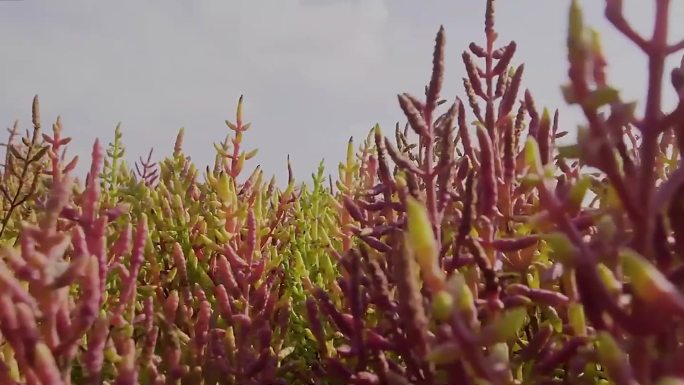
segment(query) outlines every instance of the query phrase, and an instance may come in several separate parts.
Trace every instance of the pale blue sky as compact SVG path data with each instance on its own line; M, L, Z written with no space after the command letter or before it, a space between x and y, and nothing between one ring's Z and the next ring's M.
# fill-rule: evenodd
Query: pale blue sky
M201 168L213 161L212 142L221 141L228 130L223 121L232 118L239 94L245 94L245 117L254 127L246 135L247 148L259 147L260 152L251 165L261 164L267 173L286 179L286 156L290 153L298 180L307 179L323 157L330 172L335 173L337 162L343 158L349 135L361 140L376 121L389 133L402 117L395 94L408 91L420 96L429 79L434 38L440 24L445 25L447 42L445 99L463 96L461 82L464 72L460 55L471 40L482 43L484 0L384 0L170 1L166 0L93 2L84 0L0 1L0 123L7 128L17 118L28 129L32 96L39 93L44 127L48 130L58 114L62 116L66 134L75 138L70 150L82 156L82 170L89 160L89 151L96 136L105 144L112 139L114 127L121 120L129 162L155 148L155 159L170 154L177 129L186 127L186 150ZM519 49L512 64L527 63L524 87L532 89L539 106L560 107L562 127L572 130L579 118L576 110L565 105L558 90L566 75L565 48L566 16L569 0L498 0L496 16L501 45L516 39ZM601 31L610 66L609 79L622 87L624 98L642 100L645 85L643 56L603 20L603 0L583 0L587 20ZM653 0L624 0L628 18L643 32L650 33ZM684 3L674 0L670 41L684 39ZM668 107L674 105L674 94L668 86L665 100ZM667 72L677 62L673 57Z

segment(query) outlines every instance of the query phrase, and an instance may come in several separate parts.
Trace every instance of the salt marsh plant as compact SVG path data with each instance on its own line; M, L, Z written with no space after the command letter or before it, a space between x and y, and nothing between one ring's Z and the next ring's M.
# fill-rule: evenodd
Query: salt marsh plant
M367 384L371 385L512 384L684 384L684 293L684 225L682 221L684 121L684 63L670 72L669 81L680 100L672 111L663 111L667 57L684 49L684 42L668 43L669 0L656 0L653 36L643 38L625 19L621 0L604 0L606 19L642 52L649 63L643 116L637 116L637 103L623 100L609 80L599 34L585 25L579 0L570 1L567 37L568 80L561 89L568 103L580 109L587 121L576 129L576 141L566 146L558 141L568 134L558 110L543 105L524 84L525 66L516 61L517 42L501 41L496 29L494 0L484 0L484 42L469 44L461 56L464 70L462 99L444 100L446 27L437 31L431 73L423 97L402 93L396 98L406 121L389 136L377 124L357 147L351 138L335 179L321 165L308 183L295 182L290 164L284 189L252 163L258 151L244 148L243 138L252 126L243 120L244 98L239 99L234 121L226 121L228 136L215 146L214 165L200 169L185 152L181 128L170 156L155 161L152 151L129 168L120 125L107 149L96 140L92 148L91 165L83 182L73 175L78 158L69 156L61 118L56 119L50 136L42 132L38 98L33 101L32 130L20 137L18 123L10 130L2 172L0 221L0 384Z

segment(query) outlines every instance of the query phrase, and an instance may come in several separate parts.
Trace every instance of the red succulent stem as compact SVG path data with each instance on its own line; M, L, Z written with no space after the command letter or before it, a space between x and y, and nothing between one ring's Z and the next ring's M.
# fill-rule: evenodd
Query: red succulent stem
M485 69L486 83L486 104L485 123L487 130L492 142L492 149L495 156L493 158L496 179L502 175L501 158L498 154L500 150L500 145L499 134L496 130L496 119L494 110L495 88L493 83L494 79L494 67L493 63L494 55L494 44L496 40L496 34L493 29L491 33L487 33L486 39L487 41L485 61L486 71ZM496 185L494 188L498 188Z
M628 24L623 15L621 7L622 7L622 0L606 0L606 7L605 14L607 19L627 38L645 52L649 52L649 42L647 41L641 36Z
M666 50L666 54L671 55L669 54L673 54L683 49L684 49L684 40L682 40L674 44L668 46Z
M623 328L630 333L637 335L648 333L639 323L633 315L627 313L609 294L596 269L597 257L583 240L583 236L577 226L573 223L565 209L553 194L544 186L539 186L540 197L549 211L550 215L561 231L565 233L576 248L575 257L575 269L578 287L583 305L589 318L593 312L598 317L592 320L596 329L608 329L608 327L600 317L601 313L606 312Z
M436 175L433 171L434 167L434 129L432 119L433 110L429 107L425 107L423 114L427 125L427 132L423 139L425 141L424 166L423 168L424 172L423 178L425 183L426 195L426 201L429 218L432 224L438 243L440 242L440 228L438 218L435 179Z
M590 92L589 86L585 74L586 68L583 59L579 59L570 53L570 65L568 71L568 75L572 85L572 90L579 103L593 133L602 144L602 151L611 145L607 127L601 119L596 108L591 106L586 102ZM642 219L643 213L640 206L637 205L634 196L627 187L625 179L621 174L619 167L615 158L611 156L605 156L600 159L601 163L600 168L606 175L615 189L632 223L638 224L645 223ZM607 0L608 5L606 13L612 22L625 21L621 16L615 16L610 4L613 0Z
M642 162L640 188L640 201L644 204L647 214L643 221L637 222L637 228L635 246L636 250L650 259L652 252L655 221L651 199L655 189L655 179L656 175L654 171L659 132L658 128L662 115L662 89L665 60L667 56L667 49L668 17L670 0L656 0L656 18L652 38L648 43L646 49L648 56L649 78L647 98L642 131L643 135L643 141L640 150Z

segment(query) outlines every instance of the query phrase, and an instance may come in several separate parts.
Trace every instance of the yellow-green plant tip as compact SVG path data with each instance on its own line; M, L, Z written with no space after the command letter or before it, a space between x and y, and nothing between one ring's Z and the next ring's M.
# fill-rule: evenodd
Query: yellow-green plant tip
M447 288L453 299L455 296L456 302L456 307L461 311L469 313L474 311L474 297L470 288L467 284L464 276L458 272L454 272L447 282Z
M664 306L682 313L684 310L684 299L678 289L653 265L637 252L632 249L624 247L620 249L619 254L622 262L624 274L630 279L636 296L648 301L656 301L660 306Z
M381 128L379 124L376 123L373 129L374 135L379 136L383 135L382 134Z
M624 358L624 354L610 333L603 331L599 331L596 337L598 358L599 358L599 362L609 368L619 365Z
M398 188L402 189L407 187L407 182L404 176L399 174L395 176L395 183Z
M499 318L493 322L492 327L495 333L494 336L496 342L507 342L516 337L518 333L524 325L527 318L527 309L523 307L519 307L507 311Z
M542 314L553 327L555 332L560 333L563 331L563 321L556 310L551 307L546 306L541 308Z
M408 197L406 202L408 230L410 245L416 253L422 253L418 258L430 262L435 258L436 244L430 221L425 206L413 197Z
M230 181L228 175L224 173L222 173L217 182L216 191L219 198L220 199L225 202L229 200L231 194L231 190Z
M435 317L438 321L445 321L449 319L453 312L454 308L454 299L451 294L446 291L442 290L435 295L433 299L432 306L432 310Z
M614 294L619 294L621 291L621 284L616 278L613 272L603 263L599 263L597 266L597 271L601 280L608 290L610 292Z
M180 194L177 193L173 195L173 203L174 207L178 208L182 208L183 206L183 199L180 195Z
M115 364L120 362L121 361L121 357L117 354L116 350L113 347L109 347L105 349L104 354L106 360L110 362Z
M245 159L248 160L252 159L252 158L258 154L258 149L253 149L245 154Z
M538 144L536 140L532 137L528 137L525 144L524 151L524 157L526 165L529 167L531 172L539 175L542 171L542 166L540 152Z
M591 185L591 179L587 176L581 176L577 181L572 187L570 191L569 198L570 202L576 207L580 206L584 200L586 194Z
M428 353L426 359L434 364L446 364L453 363L461 359L462 355L461 351L457 344L453 342L446 342L431 349Z
M504 342L500 342L493 345L487 350L490 352L490 357L492 357L497 364L501 365L505 365L509 364L510 360L510 350L508 344Z
M541 119L541 125L548 124L550 124L550 113L548 107L544 107Z
M598 206L603 209L620 209L622 206L622 201L618 194L616 189L611 185L606 185L601 193L600 205Z
M547 164L543 166L543 177L544 181L548 183L551 182L551 183L555 181L555 175L556 169L553 163L547 163Z
M433 290L438 289L440 285L445 281L444 273L437 264L437 245L427 211L424 205L414 198L409 196L406 202L409 247L413 250L424 280Z
M580 336L587 336L587 329L586 320L583 307L581 303L574 302L569 305L568 310L568 317L571 325L576 334Z
M542 176L541 176L537 174L527 174L522 177L521 184L523 188L528 189L538 186L543 180Z
M570 38L576 40L581 38L583 33L584 29L583 13L578 0L572 0L570 8L569 17L569 29L568 33Z
M243 96L245 95L240 95L237 107L236 114L236 119L239 121L243 120L242 119L243 101Z
M353 165L354 161L354 146L353 137L350 137L350 138L347 145L346 162L347 161L346 167L350 167Z
M199 234L198 238L200 245L207 246L213 244L213 241L203 234Z
M543 235L542 238L549 246L553 251L554 259L561 261L565 265L572 266L576 251L575 247L567 236L567 235L561 232L555 232Z

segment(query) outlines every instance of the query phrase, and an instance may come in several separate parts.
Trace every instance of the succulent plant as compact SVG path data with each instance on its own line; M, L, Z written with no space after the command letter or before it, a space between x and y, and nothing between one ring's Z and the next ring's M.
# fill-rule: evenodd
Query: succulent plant
M388 138L376 124L357 147L351 137L337 177L327 176L322 162L308 183L296 182L288 159L288 180L283 189L258 166L246 173L258 151L244 149L243 138L252 126L243 119L244 99L240 96L234 121L226 121L228 136L214 147L216 161L202 172L183 150L184 129L179 130L171 156L153 161L153 151L129 168L120 124L108 148L94 142L90 169L82 182L73 175L79 157L68 157L62 119L57 117L50 136L42 133L38 97L33 100L33 129L20 138L18 122L9 130L0 189L0 384L357 384L361 385L532 384L573 384L664 385L684 383L684 224L682 217L684 122L684 63L670 72L670 84L681 98L673 111L662 111L666 58L684 49L684 42L668 43L669 0L656 0L653 37L643 38L625 19L621 0L605 0L605 18L647 56L648 86L643 117L636 117L636 102L624 101L609 80L599 34L585 25L579 0L570 1L567 32L568 82L561 88L568 104L579 107L586 119L573 143L563 145L560 112L539 104L523 83L524 64L514 64L517 42L500 43L495 23L495 0L484 0L484 43L471 43L462 54L464 96L449 103L440 96L444 82L446 27L439 28L424 98L402 92L397 101L407 121Z

